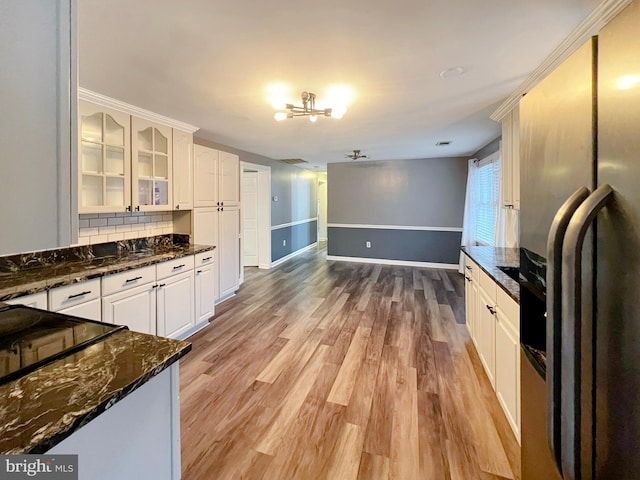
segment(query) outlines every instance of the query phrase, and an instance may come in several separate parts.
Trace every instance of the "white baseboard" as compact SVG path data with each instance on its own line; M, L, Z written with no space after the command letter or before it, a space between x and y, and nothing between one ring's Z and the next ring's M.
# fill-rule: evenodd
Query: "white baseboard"
M435 263L429 262L405 261L401 260L385 259L372 258L354 257L350 257L327 255L327 260L362 263L403 266L440 269L457 270L459 266L458 264Z
M215 301L215 305L218 305L231 298L235 296L237 292L233 292L229 294L216 300Z
M210 324L209 320L208 320L196 325L177 338L179 340L185 340L199 331L209 326Z
M296 256L301 254L313 248L316 248L318 244L317 242L314 243L307 246L294 252L271 263L271 268L273 268L295 257Z

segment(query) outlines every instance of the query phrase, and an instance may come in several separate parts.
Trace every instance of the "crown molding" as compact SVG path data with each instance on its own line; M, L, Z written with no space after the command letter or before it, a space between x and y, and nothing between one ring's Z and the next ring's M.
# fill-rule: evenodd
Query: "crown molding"
M498 122L519 103L521 98L586 42L590 38L595 35L611 20L627 6L633 0L604 0L590 15L567 36L563 41L527 78L501 105L497 110L490 115L491 119Z
M200 128L186 123L167 117L158 114L141 108L86 89L78 86L78 99L87 101L120 111L144 119L174 128L183 131L190 133L196 132Z

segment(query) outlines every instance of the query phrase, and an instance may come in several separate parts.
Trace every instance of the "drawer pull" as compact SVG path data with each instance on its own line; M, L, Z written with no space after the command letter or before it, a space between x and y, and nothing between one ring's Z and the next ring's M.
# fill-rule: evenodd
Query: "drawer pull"
M202 259L203 262L211 260L214 257L210 256Z
M186 266L185 264L180 264L182 265L175 266L174 265L173 270L176 270L182 268Z
M71 299L72 299L86 295L91 293L91 291L85 291L77 294L71 295L68 296L69 301Z
M133 282L139 280L143 278L142 276L138 276L130 279L128 279L124 282L127 283Z
M196 274L197 273L198 274L202 273L202 270L197 270Z
M467 270L472 271L473 270L472 267L467 265L466 268Z
M470 278L472 277L466 276L465 277L468 282L471 282L472 279Z
M486 307L490 312L493 315L495 315L496 311L495 308L492 307L488 305L486 305Z

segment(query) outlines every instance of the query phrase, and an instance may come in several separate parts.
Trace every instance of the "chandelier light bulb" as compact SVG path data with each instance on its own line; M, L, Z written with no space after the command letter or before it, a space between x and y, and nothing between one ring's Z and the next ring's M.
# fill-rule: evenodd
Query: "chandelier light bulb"
M346 111L346 107L342 106L337 106L332 109L331 116L332 118L341 119Z
M317 120L317 116L315 115L311 115L309 118L311 122L315 123Z
M274 115L274 119L277 121L282 121L286 119L287 119L287 113L285 112L279 111L281 112L276 112Z

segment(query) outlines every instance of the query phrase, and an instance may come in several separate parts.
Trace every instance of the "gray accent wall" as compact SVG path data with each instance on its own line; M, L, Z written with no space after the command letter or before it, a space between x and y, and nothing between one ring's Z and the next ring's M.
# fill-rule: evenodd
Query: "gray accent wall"
M272 257L272 261L276 261L288 255L317 242L317 221L306 222L306 223L274 229L271 233ZM287 245L282 245L284 240Z
M461 232L429 231L347 228L329 227L328 232L329 237L328 254L334 256L340 256L421 262L455 264L459 261L461 237ZM366 241L371 242L371 248L366 248Z
M454 264L458 262L461 233L445 231L449 228L462 228L468 162L466 157L409 160L332 163L328 164L328 255L339 256ZM436 231L397 229L349 228L349 225L374 225L413 227L430 227ZM368 240L372 242L372 248L367 249L364 243ZM439 232L438 227L445 229Z
M206 138L194 137L194 143L216 149L237 154L241 161L271 167L271 227L295 222L317 217L317 173L283 163L277 160L216 142ZM290 242L283 248L281 239L277 245L272 233L272 260L274 261L316 241L317 233L314 233L313 241L296 249L290 249ZM296 245L302 243L296 240ZM277 201L273 199L277 196ZM299 238L307 238L303 236Z

